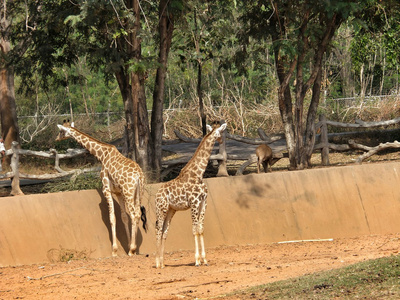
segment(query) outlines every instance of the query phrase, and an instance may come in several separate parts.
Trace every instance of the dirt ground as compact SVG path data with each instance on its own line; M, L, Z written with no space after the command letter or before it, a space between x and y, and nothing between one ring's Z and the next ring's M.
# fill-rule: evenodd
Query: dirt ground
M295 242L258 245L229 246L207 249L208 266L194 267L194 251L184 251L167 253L165 257L166 267L160 270L155 269L154 254L102 259L90 259L35 265L0 268L0 299L197 299L237 299L228 293L257 285L344 266L358 262L376 258L398 254L400 250L400 234L394 235L379 235L318 241Z

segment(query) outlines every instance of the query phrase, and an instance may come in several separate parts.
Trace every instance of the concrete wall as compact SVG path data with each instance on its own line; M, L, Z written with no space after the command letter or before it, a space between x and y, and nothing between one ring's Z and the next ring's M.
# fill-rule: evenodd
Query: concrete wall
M293 240L346 237L370 234L397 233L400 229L400 163L382 163L378 164L329 168L300 171L257 174L224 178L214 178L205 180L209 188L208 205L205 223L205 234L206 248L226 244L264 243ZM48 261L48 255L52 249L72 249L90 254L91 258L111 256L111 248L107 205L100 192L94 190L69 192L0 198L0 266L38 263ZM190 211L177 213L173 219L165 250L194 249L194 243L191 231ZM159 185L149 185L142 203L148 210L149 229L146 234L141 228L138 238L139 253L152 255L155 251L155 224L154 197ZM117 205L117 224L120 246L119 255L126 255L128 244L124 227L119 216L120 212Z

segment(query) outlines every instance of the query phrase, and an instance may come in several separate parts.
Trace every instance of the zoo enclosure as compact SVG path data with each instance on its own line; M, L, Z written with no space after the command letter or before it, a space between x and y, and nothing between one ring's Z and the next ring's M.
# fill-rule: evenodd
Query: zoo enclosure
M88 153L87 149L68 149L66 154L59 154L55 149L51 149L47 152L41 151L35 151L20 149L17 142L13 142L12 148L6 151L6 155L11 155L11 171L0 175L0 179L11 179L12 195L21 194L20 185L20 178L27 179L35 179L50 180L62 177L71 176L75 177L83 173L100 171L100 167L85 168L66 171L60 168L60 159L65 159L80 156ZM329 142L329 137L344 134L342 133L328 133L328 126L343 128L366 129L380 127L386 127L400 123L400 117L391 120L378 122L365 122L361 120L356 120L355 123L344 123L327 120L324 115L320 115L320 120L315 126L315 131L321 133L315 136L319 142L314 146L314 151L321 150L321 159L322 165L329 165L329 150L342 151L346 151L356 149L366 152L356 160L356 163L360 163L367 158L382 150L389 148L400 148L400 143L396 141L392 142L382 143L375 147L370 147L356 143L350 138L347 144L335 144ZM229 139L240 143L249 145L270 144L273 150L273 164L282 158L287 157L286 149L283 134L277 135L267 136L263 130L259 127L258 132L260 138L253 139L230 134L225 131L222 136L223 142L219 146L219 150L217 154L211 155L210 160L219 162L217 177L228 176L227 165L227 160L240 161L244 161L236 171L236 175L241 175L248 166L257 162L257 158L255 153L231 154L228 153L226 140ZM54 168L58 173L37 175L20 173L19 168L19 161L20 155L31 155L44 158L55 159ZM168 160L162 162L164 169L161 175L163 179L174 168L179 165L187 163L193 153L187 153L179 158ZM199 143L201 139L192 139L183 135L178 131L174 131L180 143ZM281 142L281 146L274 146L276 142ZM350 133L345 133L354 135L361 132L354 132Z

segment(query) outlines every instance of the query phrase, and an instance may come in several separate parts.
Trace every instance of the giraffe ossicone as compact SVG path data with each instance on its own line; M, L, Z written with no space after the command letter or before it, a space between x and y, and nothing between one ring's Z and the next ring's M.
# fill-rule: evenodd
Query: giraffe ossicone
M138 228L139 220L142 219L144 231L146 228L146 212L144 206L141 206L141 200L143 195L145 180L143 172L139 165L135 162L125 157L117 150L115 146L102 142L80 131L74 127L74 122L64 121L63 125L57 125L59 129L59 133L56 139L58 141L69 138L73 138L84 147L102 163L102 169L100 175L103 184L102 191L105 198L108 204L112 238L112 256L116 256L118 248L116 240L116 220L114 208L114 199L119 202L122 214L121 215L123 221L129 238L128 220L126 214L128 214L131 220L129 255L133 255L137 249L136 240L136 235Z
M226 128L226 123L220 125L214 122L213 126L206 126L211 131L202 139L193 156L181 171L177 178L162 184L155 197L156 207L156 240L157 244L156 261L156 268L165 268L164 255L165 243L172 218L177 211L191 209L192 231L194 236L195 244L195 265L199 266L202 264L207 265L206 255L204 241L204 220L207 203L207 187L203 181L203 176L216 140L220 142L221 134Z

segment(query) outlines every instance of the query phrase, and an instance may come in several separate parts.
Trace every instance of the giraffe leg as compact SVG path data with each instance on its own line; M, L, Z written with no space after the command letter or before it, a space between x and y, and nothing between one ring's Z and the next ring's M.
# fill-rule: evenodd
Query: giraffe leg
M174 215L176 211L172 209L169 209L166 213L162 214L165 216L163 219L159 218L157 220L157 247L156 264L156 268L164 268L165 266L164 261L164 257L165 243L168 233L169 228L172 218Z
M201 256L204 265L208 265L206 258L206 254L204 240L204 220L207 203L206 199L207 195L206 194L203 198L203 199L201 202L200 212L198 224L198 231L200 239L201 252Z
M112 256L117 256L118 244L117 246L116 239L116 220L114 208L114 204L112 196L110 189L110 183L108 177L104 175L103 170L101 173L103 187L102 191L107 201L109 210L109 216L111 228L112 236Z
M123 189L123 194L125 202L125 209L130 217L131 221L131 230L130 243L128 255L131 256L134 254L137 248L136 240L136 236L141 214L140 205L140 188L137 184L134 191L127 189Z
M199 238L200 236L198 228L199 220L199 207L197 206L195 206L191 208L192 222L192 232L194 237L195 245L195 266L199 266L201 265L199 247Z
M162 230L163 220L157 219L156 224L156 244L157 248L156 253L156 268L162 268L162 263L160 259L161 253L161 248Z
M112 195L114 199L118 199L118 202L120 206L121 212L121 219L124 225L126 234L127 236L127 240L130 241L130 237L129 222L128 213L126 209L125 200L122 194L118 193L120 194L112 194Z
M207 195L206 190L207 192L207 188L204 184L201 188L206 192L198 196L197 201L192 200L192 203L198 203L198 205L191 208L192 220L192 229L195 241L195 265L199 267L203 261L203 265L207 265L206 255L204 241L204 226L203 228L205 212L207 204L206 199ZM201 249L201 255L200 252L200 247Z
M204 239L204 235L203 232L200 236L200 243L201 247L202 251L201 249L201 254L203 262L204 265L208 266L208 261L207 263L205 248Z
M166 217L167 209L162 203L163 199L162 195L157 195L155 200L156 206L156 248L157 246L156 255L156 269L164 267L163 263L160 258L161 256L161 243L163 232L164 221Z
M194 234L195 244L195 266L200 266L201 264L199 250L199 234L197 233Z
M127 209L129 214L131 218L131 230L130 245L130 249L128 255L131 256L136 252L137 246L136 241L136 237L138 226L140 219L140 206L136 207L133 206L133 203L128 203L127 201Z

